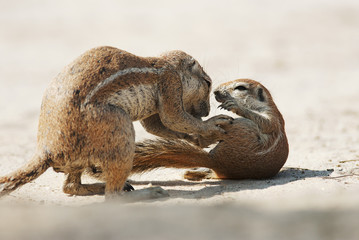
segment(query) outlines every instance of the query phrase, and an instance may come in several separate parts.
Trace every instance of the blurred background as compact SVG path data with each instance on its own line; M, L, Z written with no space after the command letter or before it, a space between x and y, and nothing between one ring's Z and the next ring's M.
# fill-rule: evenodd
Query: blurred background
M176 49L184 50L199 60L216 84L238 78L248 77L260 81L269 87L284 112L289 111L295 106L297 114L302 114L302 110L315 108L314 104L324 104L335 97L355 95L358 91L359 41L359 4L354 0L314 0L292 1L278 0L270 1L230 0L219 3L215 1L138 1L95 0L77 1L65 0L61 1L21 0L8 1L2 0L0 4L0 55L1 109L15 108L9 106L8 92L14 94L13 104L18 104L15 99L26 94L29 100L26 109L34 108L37 112L42 93L49 81L68 63L85 51L95 46L108 45L117 47L141 56L155 56L165 51ZM19 94L17 85L26 86L27 91ZM11 117L6 114L1 114L1 118Z
M332 169L337 176L359 174L359 120L359 2L355 0L303 0L299 1L277 0L228 0L224 1L204 0L192 1L188 0L174 1L156 0L150 1L96 0L65 0L57 1L35 0L0 0L0 176L23 164L32 154L35 148L37 124L42 95L50 80L60 72L62 68L88 49L103 45L114 46L140 56L156 56L167 50L182 49L197 59L214 81L214 85L239 78L251 78L261 82L270 90L286 121L286 127L291 150L286 166L316 170ZM267 199L266 204L278 206L285 202L288 210L295 206L326 206L327 202L335 201L335 206L349 206L358 208L358 203L352 199L359 199L358 177L354 176L337 180L307 179L274 187L269 190L267 183L244 181L238 188L254 190L249 193L243 191L226 193L219 189L219 196L206 198L205 204L239 201L246 204L256 203L263 205L262 199ZM39 203L53 203L61 205L76 202L83 204L94 202L93 198L70 198L60 192L63 176L48 171L34 183L27 185L12 195L9 200L29 200ZM167 179L172 177L181 178L180 173L163 171L139 179ZM152 137L136 123L136 140ZM176 201L199 204L204 203L200 194L187 199L182 199ZM224 112L217 109L218 105L213 98L211 116ZM278 217L274 227L284 224ZM98 202L104 199L95 197ZM247 217L256 216L247 213Z

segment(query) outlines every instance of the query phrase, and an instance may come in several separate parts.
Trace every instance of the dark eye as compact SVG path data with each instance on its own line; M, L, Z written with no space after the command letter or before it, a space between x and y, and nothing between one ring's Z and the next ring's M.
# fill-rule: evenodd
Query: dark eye
M235 90L244 91L248 90L245 86L239 85L241 86L237 86L235 89Z

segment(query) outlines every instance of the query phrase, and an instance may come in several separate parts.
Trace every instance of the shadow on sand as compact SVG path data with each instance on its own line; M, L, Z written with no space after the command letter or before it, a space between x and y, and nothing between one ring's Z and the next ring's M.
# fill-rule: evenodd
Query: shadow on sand
M177 180L173 181L131 181L131 185L147 185L149 184L168 187L175 186L205 186L199 190L173 190L169 188L166 188L171 198L198 199L208 198L228 192L236 192L244 190L265 189L274 186L283 185L292 182L308 178L323 177L328 177L333 171L332 169L324 170L314 170L299 168L290 168L284 167L275 177L261 180L206 180L197 182Z

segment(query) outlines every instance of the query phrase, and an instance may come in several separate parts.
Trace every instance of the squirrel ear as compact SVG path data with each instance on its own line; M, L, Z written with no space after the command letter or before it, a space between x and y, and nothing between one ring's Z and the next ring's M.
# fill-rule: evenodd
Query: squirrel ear
M259 101L264 102L265 100L264 93L263 95L263 90L264 89L260 88L258 90L258 97Z

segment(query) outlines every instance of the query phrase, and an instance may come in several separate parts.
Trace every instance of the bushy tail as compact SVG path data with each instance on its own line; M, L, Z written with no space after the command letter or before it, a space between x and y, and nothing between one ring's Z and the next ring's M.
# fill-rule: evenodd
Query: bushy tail
M9 193L13 191L19 187L35 179L45 172L49 167L48 163L38 155L35 155L26 165L10 174L6 176L2 177L0 177L0 197Z
M136 144L136 148L132 172L130 173L140 173L158 168L164 167L173 168L187 168L204 167L211 168L212 163L212 159L210 158L209 153L199 147L187 142L183 140L155 139L157 140L147 140Z

